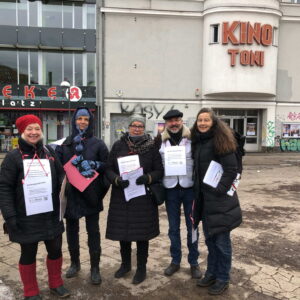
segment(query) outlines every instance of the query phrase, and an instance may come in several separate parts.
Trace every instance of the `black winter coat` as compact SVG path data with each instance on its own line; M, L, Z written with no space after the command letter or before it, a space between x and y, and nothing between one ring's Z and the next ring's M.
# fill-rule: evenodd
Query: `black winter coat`
M237 175L237 169L238 167L235 153L229 153L222 155L215 155L213 136L208 136L207 138L199 140L197 144L193 144L194 160L194 186L196 199L194 211L194 219L197 226L201 219L205 224L209 235L213 235L219 233L232 230L240 225L242 221L242 215L238 198L236 191L233 196L226 195ZM203 183L203 179L212 160L219 162L222 166L224 172L216 189Z
M159 227L158 208L156 204L151 198L148 192L148 190L146 195L134 198L127 202L125 201L124 190L114 184L116 177L120 175L117 160L117 158L131 155L129 148L126 142L127 135L124 136L112 146L107 165L106 175L111 183L113 183L107 222L106 238L119 241L147 241L159 235ZM161 157L159 153L157 144L145 153L139 154L140 164L143 168L144 174L149 174L152 178L152 182L157 182L162 178L164 173Z
M89 127L83 137L83 150L82 155L85 160L90 160L99 161L103 163L97 171L99 175L82 193L75 187L68 183L66 187L67 207L66 206L65 218L76 219L99 212L103 210L103 199L109 188L109 184L104 177L105 164L108 156L108 150L104 142L93 135L93 117L90 113ZM73 141L74 136L77 135L78 131L75 125L75 119L76 111L73 116L72 123L73 126L72 135L66 138L62 145L56 147L55 151L62 165L65 165L73 156L77 154L75 150L75 145ZM82 108L80 106L77 110Z
M19 149L15 149L7 154L1 166L0 179L0 207L5 221L11 217L16 217L19 231L11 231L8 226L9 237L12 242L23 243L33 243L41 241L53 239L64 232L64 227L63 222L59 220L59 193L62 180L64 175L64 171L54 152L44 147L41 142L35 147L29 144L21 138L19 140ZM26 211L22 180L24 177L23 160L21 150L26 159L32 159L36 151L40 159L49 158L52 180L52 189L53 211L50 212L26 216Z

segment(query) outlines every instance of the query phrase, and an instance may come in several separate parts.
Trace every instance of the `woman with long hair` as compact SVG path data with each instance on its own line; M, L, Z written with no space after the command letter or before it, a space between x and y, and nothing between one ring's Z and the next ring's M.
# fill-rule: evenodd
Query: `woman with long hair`
M64 172L53 150L43 145L43 141L42 122L36 115L26 115L16 119L16 126L21 136L18 141L18 148L13 150L7 154L1 166L0 179L0 208L6 223L5 226L8 232L10 241L20 243L21 255L19 262L19 270L24 289L24 293L25 299L37 300L42 299L40 295L36 275L36 256L39 242L43 241L46 247L48 253L46 262L48 273L48 280L51 293L64 298L70 296L69 292L63 285L63 281L61 276L62 258L62 234L64 230L63 222L59 220L59 212L60 208L59 193Z
M207 267L204 278L198 280L197 285L201 287L209 287L208 292L213 295L217 295L222 293L227 289L229 285L232 256L232 251L230 235L230 231L240 225L242 221L242 216L238 198L236 191L232 195L228 193L238 173L238 163L236 157L237 144L232 130L223 121L219 119L211 109L207 108L202 108L197 115L197 118L191 131L192 143L192 149L194 160L194 178L195 200L193 215L195 228L201 220L208 250ZM222 167L223 171L221 178L215 188L203 182L206 173L209 166L212 161L219 163Z

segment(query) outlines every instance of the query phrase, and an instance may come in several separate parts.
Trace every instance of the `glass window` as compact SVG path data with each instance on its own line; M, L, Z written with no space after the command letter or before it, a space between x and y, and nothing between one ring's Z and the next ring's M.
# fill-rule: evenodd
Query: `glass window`
M38 52L36 51L32 51L30 50L30 69L30 84L38 84Z
M10 84L13 83L17 84L17 51L9 50L11 51L4 50L0 50L0 83L6 84Z
M219 24L214 24L210 26L211 34L211 38L210 42L213 43L218 43L219 41Z
M82 5L77 3L75 3L74 8L74 28L81 29L83 28L83 24L82 11L83 11L82 9Z
M33 1L35 2L28 2L29 6L29 26L37 27L38 25L38 1Z
M95 86L96 80L95 76L96 72L96 68L95 53L87 53L87 86Z
M63 2L63 27L66 28L72 28L73 26L73 8L72 3L68 2Z
M60 85L60 84L62 80L62 53L54 52L43 52L43 84L50 85Z
M3 2L2 0L0 3L0 25L9 25L16 26L16 0L13 0L9 1L10 0Z
M247 110L246 113L247 111L247 116L257 116L258 114L258 110Z
M82 86L83 84L83 75L82 58L82 54L74 54L75 60L75 85L78 86Z
M257 144L257 138L248 138L247 136L246 140L246 144Z
M19 51L19 84L28 84L28 51Z
M51 27L62 28L62 2L60 1L51 1L51 4L47 4L43 3L42 8L42 21L43 27Z
M96 6L91 4L88 4L87 7L87 29L96 29Z
M28 26L27 13L27 0L19 0L17 3L18 22L17 26Z
M257 136L257 118L247 118L247 125L246 132L246 136Z
M245 115L245 111L244 110L226 109L218 109L217 113L218 113L219 116L225 115L228 116L243 116Z
M73 53L65 53L63 54L64 60L64 69L63 80L66 81L71 82L69 83L73 84Z

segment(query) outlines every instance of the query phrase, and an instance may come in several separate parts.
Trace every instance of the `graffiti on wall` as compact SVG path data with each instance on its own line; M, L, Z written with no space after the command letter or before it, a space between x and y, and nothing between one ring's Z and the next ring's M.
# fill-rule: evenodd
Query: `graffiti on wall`
M300 120L300 113L293 112L289 112L287 116L287 119L293 121Z
M280 147L281 151L286 152L290 151L293 152L300 152L300 139L292 138L290 139L281 139L280 142Z
M274 147L275 145L275 125L274 121L268 121L266 124L266 146L269 147Z
M120 102L120 107L121 113L129 114L136 113L142 114L147 116L147 119L162 119L162 116L168 111L172 109L174 109L174 105L164 105L163 107L159 106L157 106L154 104L140 104L140 103L132 105L133 104L124 104Z

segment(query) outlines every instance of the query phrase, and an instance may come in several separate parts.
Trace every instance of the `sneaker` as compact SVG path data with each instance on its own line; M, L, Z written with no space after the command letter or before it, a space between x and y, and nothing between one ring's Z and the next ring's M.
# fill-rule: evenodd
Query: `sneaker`
M196 266L191 266L190 269L191 273L191 277L194 279L200 279L202 276L202 274L198 265Z
M164 271L164 274L167 276L171 276L180 269L180 265L176 265L178 264L171 263Z
M209 287L208 292L211 295L219 295L223 293L229 286L229 282L219 281L221 280L216 280L214 284Z
M202 287L207 287L212 285L216 282L216 278L212 275L205 275L202 279L197 281L197 286Z
M56 288L50 288L50 292L55 295L61 298L66 298L70 296L70 292L62 285Z

